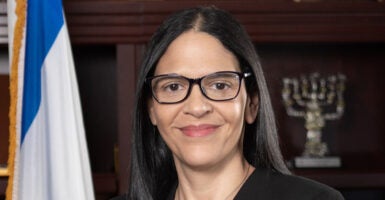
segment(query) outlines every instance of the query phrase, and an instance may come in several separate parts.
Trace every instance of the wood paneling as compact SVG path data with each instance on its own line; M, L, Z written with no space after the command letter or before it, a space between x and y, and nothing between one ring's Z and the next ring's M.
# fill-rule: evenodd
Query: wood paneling
M65 5L71 38L74 43L146 43L158 25L171 13L178 10L199 5L215 5L230 12L244 24L254 42L374 42L385 41L385 4L373 1L345 2L334 3L328 2L306 3L283 2L279 3L274 2L240 1L140 1L66 1Z
M0 164L6 164L8 159L8 154L9 134L9 119L8 117L10 100L9 91L9 76L7 75L0 75Z
M378 92L385 86L382 78L384 62L381 55L385 55L384 47L385 37L385 5L376 2L342 3L306 3L298 4L283 2L279 4L254 2L238 3L234 1L186 2L130 2L126 1L112 2L67 1L65 4L72 41L79 44L117 44L117 84L119 155L119 193L124 193L127 189L130 126L127 122L131 120L132 98L139 58L146 42L158 25L172 12L188 7L205 4L213 4L234 14L245 26L259 50L269 84L275 110L277 116L282 147L285 158L289 160L295 156L300 154L303 148L305 132L302 120L287 117L283 108L280 95L282 77L291 76L317 71L325 74L342 72L348 76L346 96L347 106L345 116L336 122L329 122L324 130L325 140L329 143L332 153L342 157L343 168L336 170L295 170L294 172L339 188L385 187L385 184L376 178L384 176L385 172L383 157L385 153L383 146L384 138L382 133L384 129L381 115L385 110L381 103L385 100L383 95Z
M110 1L104 0L72 1L66 0L64 4L70 34L73 43L100 44L135 43L145 43L160 23L170 14L178 10L199 5L213 5L227 10L238 18L240 22L244 24L252 39L256 42L385 42L385 3L374 1L323 1L311 3L295 3L291 1L278 2L272 1L160 1ZM0 44L7 43L6 8L6 3L0 1Z
M258 49L266 75L277 118L283 153L288 160L301 153L305 139L305 131L302 120L286 116L281 100L282 78L317 71L323 74L343 72L347 75L346 112L341 120L328 122L323 132L333 154L341 156L343 164L342 169L322 170L294 170L294 172L339 188L385 188L384 178L385 172L385 140L383 119L385 96L382 91L385 86L384 78L385 54L385 4L374 1L330 1L310 3L294 3L288 0L225 1L139 1L119 0L115 1L101 0L65 0L64 5L73 48L89 148L94 180L95 190L99 199L105 199L117 193L124 193L128 186L131 124L134 93L139 63L147 41L158 26L171 12L199 5L213 5L228 10L244 25ZM0 44L6 44L7 33L5 23L6 4L0 1ZM3 177L0 181L0 189L4 190L6 181ZM116 163L114 152L115 145L119 147Z
M100 46L73 46L73 52L82 106L83 112L84 122L92 170L95 173L107 173L105 172L115 173L114 156L114 146L118 143L117 128L117 104L116 61L116 53L115 46L111 45L104 45Z
M141 57L141 53L144 49L143 45L129 45L123 44L121 45L117 45L117 61L118 59L117 67L118 99L117 98L118 106L118 123L119 145L119 163L118 167L119 171L119 179L118 177L119 185L119 191L122 193L127 190L128 186L129 169L130 151L131 146L132 116L134 116L133 107L134 105L136 80L137 71Z

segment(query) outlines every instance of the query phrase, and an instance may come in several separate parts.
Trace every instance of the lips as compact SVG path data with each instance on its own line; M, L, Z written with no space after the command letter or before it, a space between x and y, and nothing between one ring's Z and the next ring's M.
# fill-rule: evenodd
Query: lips
M197 125L199 126L191 125L187 126L180 128L180 129L184 135L191 137L203 137L211 134L220 126L215 125L205 124L201 125Z

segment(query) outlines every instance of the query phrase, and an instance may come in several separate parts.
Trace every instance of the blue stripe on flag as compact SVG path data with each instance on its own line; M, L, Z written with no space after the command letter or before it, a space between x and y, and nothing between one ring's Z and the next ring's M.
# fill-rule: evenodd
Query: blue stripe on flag
M22 117L21 144L22 144L29 128L39 109L41 98L41 69L46 56L64 23L63 8L62 10L61 0L29 0L27 4L28 5L27 12L27 28L25 60L24 79L23 100Z

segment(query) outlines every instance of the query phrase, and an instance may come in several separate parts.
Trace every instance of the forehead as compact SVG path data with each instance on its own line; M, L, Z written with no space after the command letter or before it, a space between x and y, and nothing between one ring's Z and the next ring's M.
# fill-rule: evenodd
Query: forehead
M164 54L160 59L155 70L155 75L175 73L189 77L198 77L219 71L240 71L240 69L238 61L234 54L227 50L218 39L206 33L191 30L182 34L171 43Z

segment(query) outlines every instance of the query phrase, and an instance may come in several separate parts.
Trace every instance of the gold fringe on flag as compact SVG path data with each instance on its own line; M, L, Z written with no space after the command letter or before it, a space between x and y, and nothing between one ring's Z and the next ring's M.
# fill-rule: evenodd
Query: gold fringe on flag
M9 115L10 123L9 130L10 134L9 141L9 146L8 169L9 175L6 193L6 200L12 200L13 184L14 180L15 152L17 147L16 142L16 134L17 112L18 90L18 67L20 51L22 43L24 30L26 21L26 13L27 5L26 0L16 0L16 8L15 12L17 17L14 30L14 34L13 43L11 67L10 78L10 106Z

